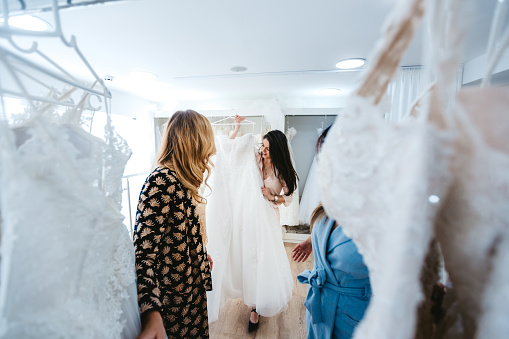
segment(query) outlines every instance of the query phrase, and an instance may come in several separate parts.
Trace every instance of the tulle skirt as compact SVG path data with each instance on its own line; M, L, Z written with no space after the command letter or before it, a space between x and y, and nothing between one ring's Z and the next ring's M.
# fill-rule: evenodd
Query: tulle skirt
M221 136L216 139L217 156L214 160L215 168L210 179L211 195L207 197L206 219L208 240L207 250L214 262L212 273L213 290L207 293L209 322L217 320L220 307L230 298L243 298L246 305L256 307L259 314L268 317L275 315L285 309L292 296L293 280L282 237L281 227L275 210L261 194L262 178L255 160L253 135L249 134L233 140Z

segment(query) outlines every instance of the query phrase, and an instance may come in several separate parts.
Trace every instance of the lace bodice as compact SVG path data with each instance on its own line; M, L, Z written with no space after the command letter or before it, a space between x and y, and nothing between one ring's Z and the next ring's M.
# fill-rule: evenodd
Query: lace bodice
M65 123L57 115L31 113L28 117L9 126L3 123L0 138L0 176L2 191L0 207L2 217L0 307L0 338L135 338L140 326L136 303L134 264L134 250L120 212L121 176L131 151L109 125L105 142L83 131L79 126Z
M366 100L358 97L353 97L341 116L331 129L318 158L322 201L328 215L342 225L345 233L355 241L370 271L374 295L364 321L360 325L356 336L370 338L411 338L414 332L416 307L422 297L419 280L421 264L426 254L433 231L433 218L437 211L439 199L444 197L449 176L447 167L450 150L450 137L425 122L414 122L401 125L390 125L382 119L377 108Z

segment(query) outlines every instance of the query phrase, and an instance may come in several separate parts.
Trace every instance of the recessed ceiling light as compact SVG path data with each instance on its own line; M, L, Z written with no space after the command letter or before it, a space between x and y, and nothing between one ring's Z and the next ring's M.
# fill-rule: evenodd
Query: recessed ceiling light
M130 76L135 79L141 81L148 81L155 80L157 77L157 75L149 72L143 71L132 71L128 73L130 74Z
M328 88L326 89L322 89L318 91L320 94L325 95L337 95L341 93L343 91L340 89L332 88Z
M232 71L235 72L243 72L247 71L248 68L244 66L235 66L229 69Z
M51 25L43 19L30 15L23 15L19 16L15 16L8 19L9 26L11 26L20 29L31 31L45 31L50 29ZM0 22L4 22L3 17Z
M363 66L366 62L366 60L361 58L352 58L348 59L342 60L337 63L336 62L336 67L340 69L352 69L357 68Z

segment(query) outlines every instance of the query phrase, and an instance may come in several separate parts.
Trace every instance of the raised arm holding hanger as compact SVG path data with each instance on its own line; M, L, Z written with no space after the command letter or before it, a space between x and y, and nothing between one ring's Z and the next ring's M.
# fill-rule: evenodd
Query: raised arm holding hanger
M261 189L263 196L277 207L277 205L283 204L287 206L291 203L296 186L298 175L293 167L286 137L280 130L275 130L267 133L263 138L259 153L256 153L256 159L262 175L264 185ZM235 139L240 128L240 123L247 118L237 115L235 117L235 128L230 136L230 139Z
M235 115L234 122L235 120L235 128L229 137L231 139L235 139L241 126L240 123L246 119L246 117L242 117L238 115Z

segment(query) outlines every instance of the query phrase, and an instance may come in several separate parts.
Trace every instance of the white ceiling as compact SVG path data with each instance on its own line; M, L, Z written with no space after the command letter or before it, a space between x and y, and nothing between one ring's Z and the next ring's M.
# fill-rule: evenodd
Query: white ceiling
M334 64L341 59L359 57L369 59L370 52L378 38L385 18L395 4L394 0L259 0L255 1L209 0L182 1L170 0L139 0L135 1L121 1L98 5L65 9L60 11L63 30L67 36L75 35L81 50L100 76L113 75L115 80L107 83L109 87L134 93L139 96L155 101L204 99L215 100L264 99L276 97L312 98L318 96L317 90L324 88L342 88L347 94L354 86L359 72L337 72ZM484 54L492 15L496 0L475 0L474 19L463 61L467 61ZM402 66L422 65L420 31L402 60ZM147 71L157 75L157 80L147 83L131 80L128 72L136 70ZM232 72L229 68L241 65L249 69L243 73ZM52 48L56 54L63 46L55 42ZM39 16L51 21L49 13L40 13Z

